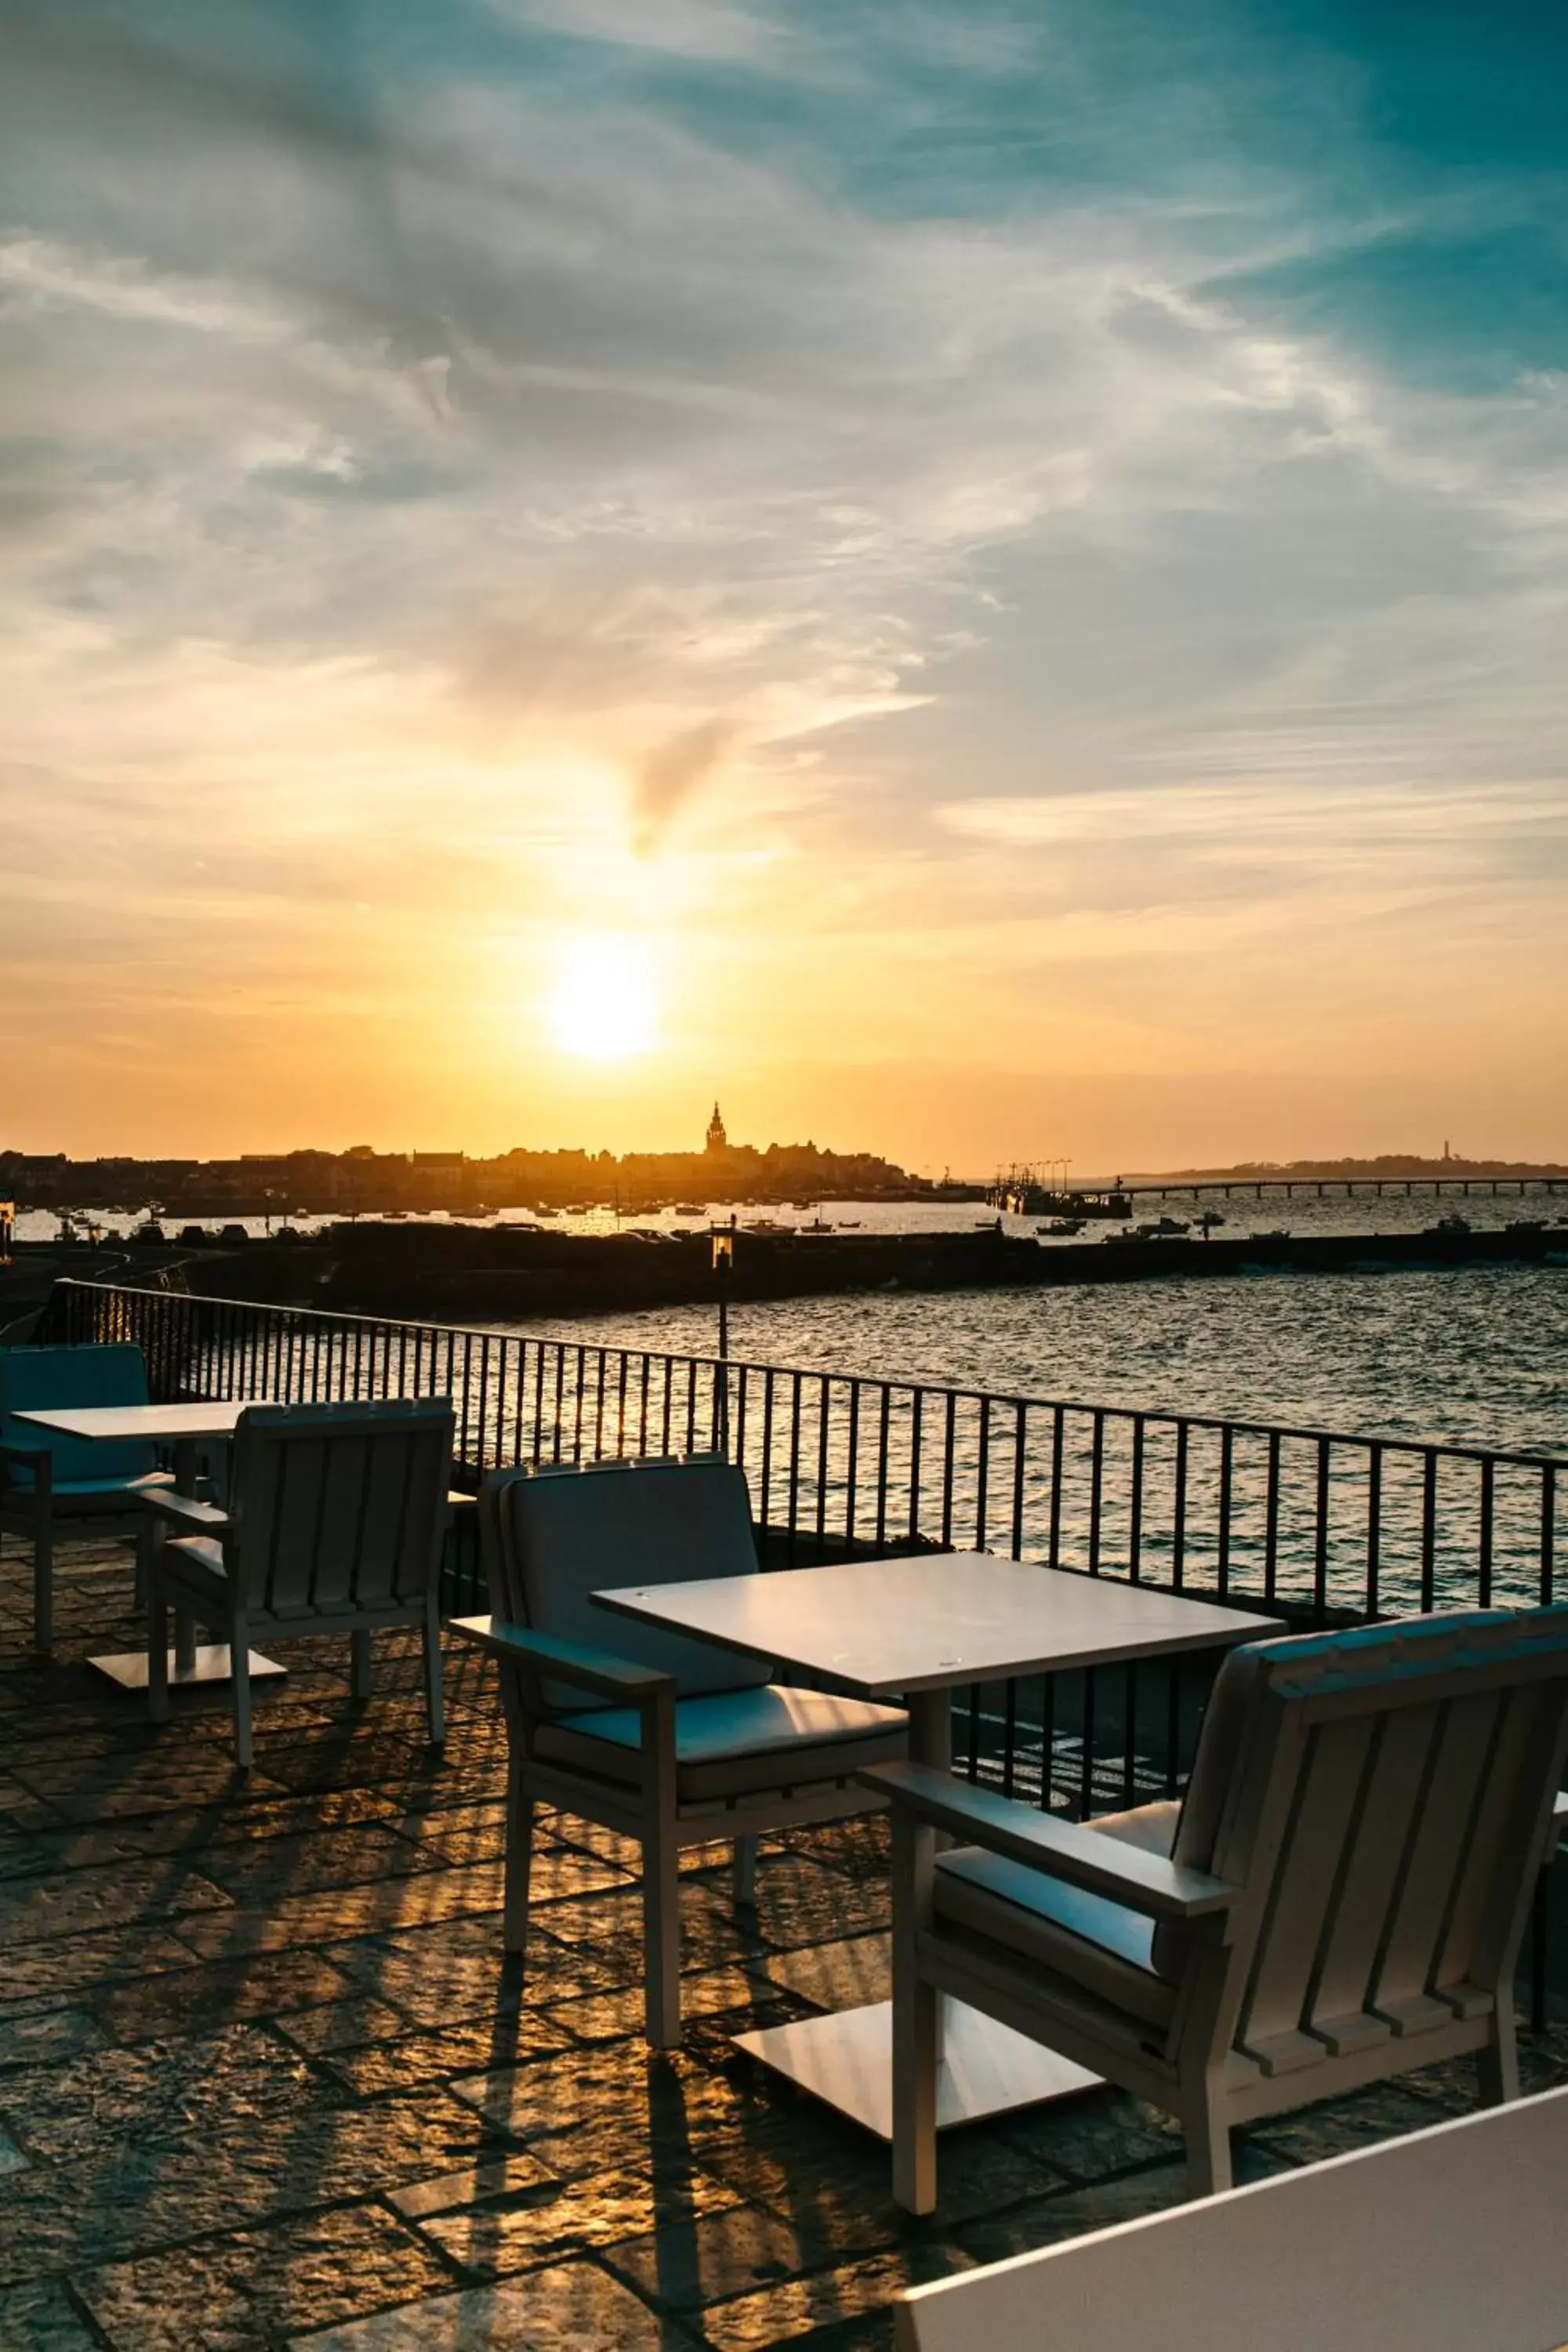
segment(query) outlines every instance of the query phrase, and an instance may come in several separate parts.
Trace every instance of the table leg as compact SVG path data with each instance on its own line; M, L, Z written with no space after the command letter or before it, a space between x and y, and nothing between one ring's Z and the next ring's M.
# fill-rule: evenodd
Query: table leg
M1100 2081L1095 2074L945 1994L937 2008L937 2124L941 2130L1081 2091ZM736 2045L887 2140L891 2138L892 2005L887 2001L738 2035ZM939 1769L951 1769L952 1690L944 1689L907 1694L911 1760Z
M913 1762L943 1771L952 1769L952 1692L945 1688L906 1695L905 1704L910 1723L910 1756ZM945 2056L948 1998L939 1993L936 2003L935 2038L937 2063L940 2067ZM935 1851L952 1843L952 1838L925 1828L917 1834Z

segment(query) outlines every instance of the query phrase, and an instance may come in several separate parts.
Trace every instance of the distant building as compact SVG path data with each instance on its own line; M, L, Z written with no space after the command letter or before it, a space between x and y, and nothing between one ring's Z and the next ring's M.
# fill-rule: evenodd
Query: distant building
M727 1134L721 1114L719 1104L716 1099L706 1134L706 1150L710 1154L721 1152L727 1149Z

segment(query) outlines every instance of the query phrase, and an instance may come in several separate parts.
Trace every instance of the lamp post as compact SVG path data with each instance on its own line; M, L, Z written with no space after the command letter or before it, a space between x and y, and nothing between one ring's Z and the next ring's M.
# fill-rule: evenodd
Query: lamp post
M715 1415L720 1450L727 1456L729 1443L728 1379L729 1329L729 1288L735 1246L736 1217L732 1212L728 1228L710 1228L711 1261L718 1297L719 1339L715 1397Z

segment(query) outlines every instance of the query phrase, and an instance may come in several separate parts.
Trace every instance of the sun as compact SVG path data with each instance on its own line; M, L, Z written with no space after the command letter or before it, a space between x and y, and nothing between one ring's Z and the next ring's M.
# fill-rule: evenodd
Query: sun
M573 1056L598 1060L620 1059L649 1051L657 1037L657 999L651 961L644 943L633 938L610 935L575 938L564 945L546 1007L549 1027L559 1050Z

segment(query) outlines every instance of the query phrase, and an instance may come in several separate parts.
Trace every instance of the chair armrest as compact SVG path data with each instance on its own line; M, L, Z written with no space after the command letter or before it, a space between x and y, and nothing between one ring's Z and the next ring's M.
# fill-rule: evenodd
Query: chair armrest
M949 1774L918 1765L893 1763L868 1768L857 1776L860 1782L884 1795L896 1809L1020 1864L1110 1899L1145 1916L1186 1923L1230 1908L1240 1897L1242 1889L1112 1838L957 1780Z
M567 1641L487 1616L449 1620L449 1629L500 1659L595 1694L634 1706L676 1685L673 1675L622 1659L615 1654L588 1644Z
M18 1493L30 1494L32 1500L48 1502L52 1510L53 1468L53 1448L47 1439L40 1438L37 1442L8 1441L0 1444L0 1492L10 1485L6 1473L9 1464L32 1471L34 1483L31 1489L18 1488Z
M233 1523L229 1515L220 1507L170 1490L154 1489L144 1493L142 1498L146 1508L155 1515L184 1528L188 1532L220 1535L231 1529Z

